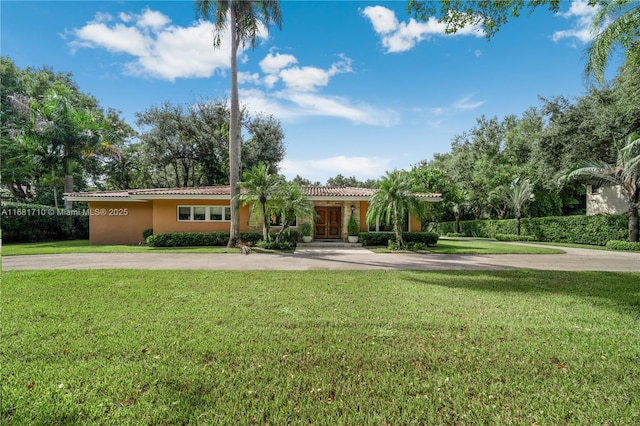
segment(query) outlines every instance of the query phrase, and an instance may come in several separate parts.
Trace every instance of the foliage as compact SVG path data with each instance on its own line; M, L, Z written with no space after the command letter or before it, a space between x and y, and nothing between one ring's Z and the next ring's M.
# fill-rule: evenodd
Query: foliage
M626 239L627 231L626 225L628 220L626 215L610 215L608 216L575 216L536 218L527 218L522 221L523 227L522 234L532 236L538 241L597 245L604 246L609 239ZM504 220L490 220L462 221L460 225L462 233L468 237L475 237L494 238L500 234L510 234L514 228L515 224L513 218ZM454 232L455 222L440 222L438 226L438 233L443 234Z
M612 0L614 1L599 2L600 6L593 18L592 29L596 33L592 42L588 47L586 52L587 62L585 73L587 77L593 76L597 82L603 82L605 69L615 49L621 47L627 50L627 56L636 60L640 59L637 55L640 53L640 4L627 0Z
M94 271L4 271L2 284L3 340L2 424L274 424L332 424L359 425L382 424L581 424L637 424L638 391L638 279L638 273L535 271L194 271L102 270Z
M610 164L600 160L586 161L582 162L564 172L559 181L583 179L598 185L620 185L624 192L628 206L628 237L630 242L640 242L640 229L638 214L640 207L640 134L633 134L628 137L626 145L618 149L616 164Z
M376 190L370 199L369 207L367 211L366 218L367 223L372 224L384 219L385 223L393 223L395 235L395 239L399 247L403 247L404 243L403 236L403 231L404 221L408 214L417 212L420 208L421 201L417 198L413 192L413 182L411 176L408 172L401 170L395 170L387 173L381 180Z
M303 222L300 228L301 235L304 236L311 236L313 231L313 227L311 223L307 222Z
M172 233L165 233L149 236L146 241L150 247L185 247L208 246L226 246L229 238L229 233L221 232L214 232L210 233L204 232L174 232ZM239 233L239 239L244 242L254 244L263 237L260 233L253 232Z
M325 186L332 187L356 187L371 188L375 188L378 182L377 180L373 179L369 179L365 181L360 181L354 176L346 177L341 174L339 174L334 177L328 178ZM310 186L310 183L306 184Z
M365 246L388 246L389 241L396 242L396 238L395 233L387 232L361 232L359 235L359 241ZM403 236L405 243L420 243L429 246L434 246L438 243L439 236L438 234L429 232L404 232Z
M535 241L535 237L533 236L528 235L510 234L495 234L495 239L499 241L525 241L523 242L530 241Z
M356 236L359 234L360 230L357 222L353 213L350 216L347 226L348 235L351 236Z
M315 220L317 214L312 203L306 195L302 187L294 182L282 182L277 189L273 208L273 212L280 217L282 226L280 231L276 236L276 241L281 241L284 235L288 233L290 224L294 222L297 217L303 220Z
M265 249L273 250L290 251L295 249L295 243L290 242L285 240L279 241L270 241L266 242L262 240L256 244L257 247Z
M242 181L239 186L244 190L238 195L243 205L251 204L249 215L249 221L253 217L261 222L263 231L263 241L270 242L270 235L269 231L272 211L279 186L286 184L283 177L269 172L269 166L263 163L259 164L244 172Z
M143 230L142 235L143 239L146 241L149 236L153 235L153 228L150 228Z
M611 250L632 251L640 251L640 242L634 242L614 240L609 240L606 244L606 248Z
M2 230L2 243L23 242L31 242L76 239L88 239L89 227L89 216L80 211L72 211L64 209L57 209L49 206L15 203L3 203L1 220Z

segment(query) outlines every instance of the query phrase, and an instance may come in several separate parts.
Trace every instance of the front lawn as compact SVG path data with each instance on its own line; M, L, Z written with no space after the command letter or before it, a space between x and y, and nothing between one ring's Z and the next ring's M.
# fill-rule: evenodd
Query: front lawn
M241 249L228 249L224 247L192 247L156 248L143 245L91 245L88 240L75 240L69 241L10 244L2 245L2 256L41 254L86 253L148 253L152 252L173 253L239 253ZM425 253L449 254L548 254L565 253L560 249L528 246L502 243L488 240L472 239L459 240L441 239L436 246L428 249ZM376 252L390 252L386 247L366 247ZM252 250L256 252L272 252L274 251L253 247Z
M2 274L2 377L1 422L8 424L53 424L76 425L119 424L298 424L302 425L491 424L638 424L640 420L640 273L529 271L497 271L493 272L339 271L284 272L280 271L145 271L129 270L57 271L10 271Z

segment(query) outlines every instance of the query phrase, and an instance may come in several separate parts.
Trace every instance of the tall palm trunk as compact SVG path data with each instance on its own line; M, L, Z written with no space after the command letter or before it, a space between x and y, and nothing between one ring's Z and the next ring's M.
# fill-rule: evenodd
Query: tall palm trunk
M230 15L231 43L231 97L230 118L229 141L230 194L231 198L231 213L230 238L227 247L233 248L237 245L240 221L240 201L238 196L240 192L240 174L241 154L240 131L240 114L238 94L237 71L237 51L239 47L237 13L237 6L233 2L229 9Z
M63 193L72 193L74 186L74 179L72 174L71 165L71 160L67 157L63 159L63 169L65 174L64 177L64 186ZM71 201L65 200L64 205L64 209L71 210L73 207L73 202Z

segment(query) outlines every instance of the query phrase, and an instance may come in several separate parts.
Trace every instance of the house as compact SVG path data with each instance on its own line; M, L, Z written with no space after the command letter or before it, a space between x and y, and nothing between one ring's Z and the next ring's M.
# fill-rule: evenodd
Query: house
M152 189L139 189L91 192L80 192L65 194L65 200L88 203L89 227L90 243L95 244L137 244L143 241L142 234L145 229L153 228L154 234L173 232L230 232L230 187L226 185L194 188ZM314 239L347 239L347 225L349 217L353 212L360 225L360 230L373 232L388 230L388 226L383 223L368 226L365 220L370 198L375 190L366 188L332 187L304 187L307 196L314 206L318 216L314 228ZM258 231L261 229L249 223L249 206L245 205L240 209L240 231ZM408 231L420 231L421 225L417 218L411 217L406 226ZM419 194L421 198L428 202L441 202L440 194ZM291 229L297 229L298 223Z
M621 185L609 185L603 186L587 185L586 208L586 216L604 214L618 215L627 213L629 208L623 188Z

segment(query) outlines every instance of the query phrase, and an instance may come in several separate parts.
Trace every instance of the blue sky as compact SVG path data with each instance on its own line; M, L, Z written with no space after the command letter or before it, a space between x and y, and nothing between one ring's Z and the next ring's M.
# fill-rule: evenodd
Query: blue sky
M387 169L406 168L437 153L449 152L452 137L473 127L478 116L519 115L530 106L540 106L538 96L580 96L585 93L583 52L591 37L587 25L594 10L581 1L565 1L558 16L541 9L507 23L489 43L478 28L468 28L458 35L444 35L441 26L434 21L416 22L405 12L406 1L382 2L356 1L281 1L283 28L265 30L255 50L245 49L240 56L240 99L251 111L272 114L281 121L285 132L286 156L280 171L291 179L297 174L314 181L323 181L339 173L362 180L380 177ZM96 97L103 108L114 107L135 128L135 113L162 102L191 103L205 98L214 99L229 97L229 54L227 38L219 51L212 48L212 23L196 21L192 1L1 1L1 54L10 57L19 67L48 65L58 72L71 72L82 91Z

